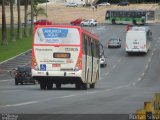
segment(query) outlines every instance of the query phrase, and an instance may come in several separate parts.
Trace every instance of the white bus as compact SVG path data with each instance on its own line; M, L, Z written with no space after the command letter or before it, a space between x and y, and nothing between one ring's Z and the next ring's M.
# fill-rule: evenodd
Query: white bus
M152 39L152 33L150 29L148 28L150 27L145 26L147 27L132 27L128 32L127 30L126 37L126 44L125 49L128 54L135 52L138 53L147 53L150 47L150 42Z
M100 67L99 58L100 47L99 46L100 44L98 38L94 35L78 26L56 25L52 25L50 26L36 26L34 32L34 36L32 46L32 77L38 81L39 81L41 90L42 89L52 89L53 85L54 84L55 84L57 89L60 89L62 84L75 84L76 89L87 89L88 85L90 88L94 88L96 82L99 78Z

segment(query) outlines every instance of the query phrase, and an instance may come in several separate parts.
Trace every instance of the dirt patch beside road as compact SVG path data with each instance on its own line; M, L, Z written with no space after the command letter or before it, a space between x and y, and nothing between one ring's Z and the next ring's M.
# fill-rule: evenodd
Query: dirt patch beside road
M67 24L71 21L78 18L83 18L85 19L92 18L96 19L99 23L104 23L105 21L105 14L107 10L114 9L139 9L150 10L157 9L155 8L159 5L155 4L132 4L129 6L116 6L118 5L104 6L98 7L97 11L95 10L93 11L91 7L75 7L77 8L71 7L64 7L66 6L62 3L49 3L48 5L47 3L48 19L50 20L54 23L62 23ZM6 6L6 10L7 24L11 23L10 22L10 15L9 6ZM17 23L17 9L15 5L14 8L15 23ZM21 9L22 19L22 23L24 20L24 8L22 5ZM46 19L45 16L39 16L38 20L39 19ZM38 6L40 6L44 8L46 8L46 4L42 4ZM2 13L0 9L0 11L0 16L3 16L1 15ZM1 20L0 23L1 25Z

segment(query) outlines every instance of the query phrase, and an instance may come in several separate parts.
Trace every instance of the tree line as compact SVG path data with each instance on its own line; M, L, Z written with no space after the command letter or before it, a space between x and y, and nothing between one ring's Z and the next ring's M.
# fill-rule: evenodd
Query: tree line
M22 39L22 37L28 37L29 33L29 31L31 35L33 32L33 27L34 17L36 17L40 15L41 14L46 16L47 14L45 12L44 8L40 7L37 7L38 3L44 1L46 2L46 0L19 0L15 1L17 2L17 16L18 20L17 25L17 33L15 37L15 32L14 13L13 14L14 6L13 8L15 0L0 0L0 2L2 5L2 40L1 45L8 45L7 35L6 32L7 32L6 25L6 5L9 5L10 9L10 28L9 26L10 34L10 40L12 41L16 41L16 39ZM23 34L22 36L22 31L21 14L21 5L25 6L24 7L24 26ZM28 16L30 16L31 22L30 27L30 31L28 30L27 19L28 21ZM28 10L30 4L30 9L28 13ZM23 3L21 2L23 1Z

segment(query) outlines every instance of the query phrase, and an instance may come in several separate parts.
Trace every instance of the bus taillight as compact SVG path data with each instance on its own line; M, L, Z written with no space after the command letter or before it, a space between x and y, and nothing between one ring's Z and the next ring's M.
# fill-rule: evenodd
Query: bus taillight
M82 61L79 57L78 59L75 67L75 71L77 71L81 69L82 65Z

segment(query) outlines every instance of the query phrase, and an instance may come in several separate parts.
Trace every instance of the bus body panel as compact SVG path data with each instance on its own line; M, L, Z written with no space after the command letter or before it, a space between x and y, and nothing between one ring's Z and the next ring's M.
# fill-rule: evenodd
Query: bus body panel
M35 29L34 33L34 37L32 45L32 77L39 81L53 81L50 83L56 83L65 84L72 83L70 84L82 83L86 83L91 84L96 82L95 75L95 73L99 73L99 62L97 62L99 58L97 57L95 58L91 53L89 56L87 51L85 56L83 49L83 46L88 45L83 43L83 39L82 33L89 37L90 38L88 43L92 44L92 41L98 41L94 44L98 46L99 44L98 38L92 34L78 26L53 25L50 26L39 26ZM93 48L99 51L99 47L97 48ZM86 46L86 52L88 48ZM90 53L92 49L90 47Z

